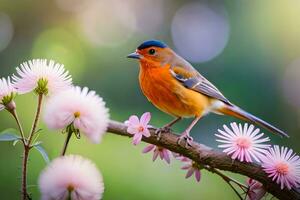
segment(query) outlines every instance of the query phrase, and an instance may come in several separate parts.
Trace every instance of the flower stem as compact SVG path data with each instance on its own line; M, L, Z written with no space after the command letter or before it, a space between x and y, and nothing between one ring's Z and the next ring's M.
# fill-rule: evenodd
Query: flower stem
M16 109L15 108L11 110L8 111L11 113L15 120L18 126L21 136L21 140L23 144L24 149L22 159L22 170L21 187L21 198L22 200L26 200L30 199L30 198L27 191L27 168L29 152L30 148L26 140L22 126L17 113Z
M23 129L18 116L16 109L11 110L13 111L9 111L12 115L16 121L17 124L21 135L21 139L23 143L24 146L26 146L26 140Z
M30 198L27 192L27 168L29 152L30 148L29 147L25 145L24 148L23 156L22 169L22 184L21 188L22 194L22 200L26 200L30 199Z
M37 127L40 116L42 104L43 96L42 94L39 94L38 99L38 103L34 121L32 127L31 131L28 137L27 141L25 141L25 138L23 133L22 136L24 139L24 149L23 153L22 172L22 200L26 200L30 199L30 198L27 192L27 169L29 153L31 148L31 142L36 131L36 127ZM18 122L16 123L20 124L16 114L16 112L14 116ZM20 128L20 132L23 132L21 125Z
M36 126L37 127L40 116L42 104L43 96L43 94L39 94L38 97L38 103L36 112L34 121L32 127L28 140L28 144L30 147L31 143L31 142L36 130Z
M62 150L61 155L62 156L64 156L66 152L68 144L73 133L70 129L67 134L67 136Z

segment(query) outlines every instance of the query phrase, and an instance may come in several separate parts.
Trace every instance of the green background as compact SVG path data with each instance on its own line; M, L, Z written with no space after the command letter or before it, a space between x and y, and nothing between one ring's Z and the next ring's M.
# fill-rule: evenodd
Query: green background
M111 8L117 5L121 14L126 13L125 5L129 5L137 17L147 11L148 14L145 19L154 17L158 11L156 5L162 1L100 1L102 3L95 15L101 24L91 33L85 30L89 25L89 20L82 21L82 9L92 5L95 1L67 1L0 0L0 12L9 16L14 28L13 37L8 46L0 52L0 77L5 77L15 72L15 67L27 60L34 58L48 58L64 64L73 76L74 84L88 87L94 90L104 98L110 110L111 118L115 120L124 121L132 114L140 114L149 110L152 114L151 125L160 126L172 119L153 107L141 93L138 83L138 63L126 58L142 41L153 38L163 40L176 50L171 35L172 19L179 8L192 1L164 1L160 11L164 16L164 20L156 31L147 30L143 31L128 30L131 22L114 17L118 14ZM222 53L210 61L202 63L192 63L196 68L220 89L230 100L246 110L287 131L292 139L284 139L271 135L272 142L293 148L296 152L300 152L299 141L299 90L300 86L291 81L294 96L287 96L290 92L283 84L289 66L300 57L300 3L292 0L237 1L213 1L213 4L224 6L228 14L228 21L230 25L230 33L228 42ZM237 199L233 191L218 177L203 170L201 183L197 183L194 178L185 180L185 171L180 169L181 164L173 159L170 166L160 159L153 163L150 154L143 155L141 151L146 144L142 143L138 147L133 146L128 138L107 134L100 145L91 144L83 137L79 140L72 138L68 153L83 155L95 162L103 174L105 185L104 200L169 199L175 200L188 199ZM0 146L0 185L1 199L18 199L20 186L21 146L2 142ZM237 120L230 117L217 116L212 114L202 119L192 131L192 135L197 141L213 147L217 146L214 135L222 125ZM27 94L16 98L19 113L26 131L30 130L37 97L32 94ZM65 135L49 131L41 121L42 134L41 139L51 159L57 157L62 147ZM29 169L29 186L34 200L39 198L37 179L40 172L46 165L40 155L33 150L30 156ZM0 130L9 127L16 127L12 118L5 110L0 115ZM180 132L188 125L189 119L176 126L175 130ZM98 41L97 35L102 35L101 42ZM235 176L244 182L244 177ZM93 11L85 11L86 16ZM202 4L209 4L207 0ZM67 6L63 9L62 4Z

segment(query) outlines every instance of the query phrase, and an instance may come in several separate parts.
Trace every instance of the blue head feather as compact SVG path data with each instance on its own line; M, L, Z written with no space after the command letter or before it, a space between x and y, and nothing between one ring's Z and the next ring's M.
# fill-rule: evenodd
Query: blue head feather
M166 48L167 46L166 44L160 41L156 40L149 40L144 42L136 49L140 50L150 47L155 47Z

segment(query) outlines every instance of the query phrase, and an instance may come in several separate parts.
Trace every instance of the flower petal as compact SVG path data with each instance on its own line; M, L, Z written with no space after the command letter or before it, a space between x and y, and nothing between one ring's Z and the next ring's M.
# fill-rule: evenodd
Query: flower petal
M164 156L164 160L169 164L170 164L170 160L169 151L166 149L164 149L163 152Z
M201 177L201 173L199 169L195 169L195 177L198 183L199 182L200 182Z
M145 127L144 132L143 130L143 135L146 137L150 137L151 135L149 130Z
M151 160L155 161L157 158L159 154L159 151L156 149L154 150L153 159Z
M137 134L134 135L133 140L133 144L136 145L140 143L142 138L142 134L137 133Z
M128 133L134 135L135 134L139 134L139 132L136 126L130 125L129 127L128 125L127 131Z
M136 115L132 115L130 116L128 122L129 120L129 125L132 126L137 126L141 123L140 122L137 116Z
M142 125L147 126L151 119L151 115L150 112L145 112L141 117L140 122Z
M148 153L149 152L155 148L155 145L149 144L151 145L149 145L144 148L142 152L144 153Z
M185 177L186 178L188 178L192 176L195 170L194 168L190 168L187 173Z

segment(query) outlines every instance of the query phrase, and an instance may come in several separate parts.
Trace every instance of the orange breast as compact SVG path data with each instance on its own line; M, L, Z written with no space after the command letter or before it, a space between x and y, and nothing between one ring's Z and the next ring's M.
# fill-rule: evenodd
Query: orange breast
M141 88L144 94L148 99L151 102L158 108L164 112L174 116L181 117L188 117L199 116L203 115L206 110L211 104L211 100L206 96L194 91L188 89L181 85L171 74L169 70L171 66L157 67L149 67L142 65L140 69L139 79Z

